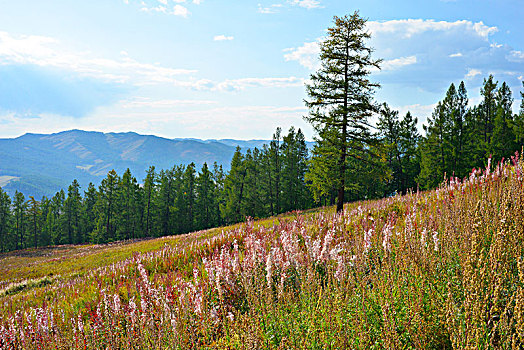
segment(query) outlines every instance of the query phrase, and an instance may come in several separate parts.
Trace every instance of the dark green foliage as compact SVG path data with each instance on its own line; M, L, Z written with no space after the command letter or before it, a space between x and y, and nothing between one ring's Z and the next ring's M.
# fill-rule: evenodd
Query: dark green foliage
M512 109L513 100L511 91L508 85L504 81L496 93L496 113L493 124L493 135L491 140L490 149L495 161L500 161L501 159L510 157L517 146L516 141L516 137L514 133L514 121Z
M217 207L215 203L216 201L215 193L214 189L215 185L213 181L213 175L210 171L206 163L205 162L196 180L196 191L197 195L195 203L196 211L195 216L196 226L205 229L213 227L216 223L217 214L216 211Z
M420 164L421 170L417 180L422 187L426 189L434 188L442 182L445 177L455 176L461 178L468 175L472 168L481 168L486 166L487 159L491 157L494 163L507 159L517 151L521 151L524 138L524 119L522 109L519 115L513 115L512 108L513 98L508 85L504 82L499 86L491 74L484 82L480 92L482 99L479 105L468 108L468 100L465 86L462 81L457 92L452 83L444 100L438 103L432 116L424 127L426 134L422 139L419 146L421 159Z
M67 243L71 244L76 243L84 242L83 232L80 230L81 218L82 200L79 189L81 187L75 179L72 184L68 188L68 196L64 203L64 211L67 235L68 239Z
M320 69L309 78L311 82L306 85L308 98L305 102L310 113L304 118L312 124L318 135L317 144L313 150L313 161L311 165L314 170L309 178L312 182L315 193L330 194L333 188L337 190L337 211L342 211L346 188L352 184L346 184L347 173L353 170L348 162L353 160L366 161L373 159L367 155L375 142L367 119L377 110L373 100L374 91L379 85L370 81L368 77L372 68L378 68L381 61L372 59L371 54L373 50L365 45L370 36L366 28L366 20L356 12L350 16L334 17L334 26L328 29L327 37L320 45ZM323 182L329 180L327 188Z
M141 214L142 212L140 206L141 201L140 192L140 188L135 177L132 176L130 169L127 169L122 177L118 193L118 199L120 210L118 218L117 233L118 239L132 239L137 237L139 230L141 230Z
M117 200L118 190L120 180L118 175L115 170L111 170L105 179L103 179L99 188L96 206L98 219L97 224L98 242L109 242L116 239L115 233L116 231L116 221L115 214L118 213L118 204Z
M7 251L16 248L12 244L13 240L12 236L12 232L11 221L12 221L10 208L11 206L11 200L7 193L3 191L0 186L0 252Z
M18 241L17 248L22 249L27 246L27 238L25 234L27 226L26 213L27 206L24 195L17 191L15 194L13 205L14 223L14 230L16 234Z

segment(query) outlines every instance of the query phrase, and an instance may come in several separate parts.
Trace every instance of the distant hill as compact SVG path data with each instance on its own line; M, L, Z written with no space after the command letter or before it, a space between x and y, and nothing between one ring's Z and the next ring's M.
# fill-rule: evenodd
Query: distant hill
M170 168L175 165L195 163L198 170L206 161L210 167L215 161L227 170L237 145L243 149L260 147L269 140L255 140L249 141L228 139L224 140L170 139L148 135L141 135L133 132L123 133L107 133L73 130L52 134L28 134L12 139L0 139L0 186L12 196L16 189L28 196L32 195L39 199L43 196L51 196L63 187L65 191L73 179L77 179L85 191L90 181L97 185L112 168L121 174L128 168L141 182L149 166L154 165L158 170Z

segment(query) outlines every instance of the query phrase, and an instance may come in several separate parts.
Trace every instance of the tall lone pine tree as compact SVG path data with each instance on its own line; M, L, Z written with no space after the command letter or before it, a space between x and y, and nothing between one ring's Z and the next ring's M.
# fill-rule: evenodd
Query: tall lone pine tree
M365 41L371 37L365 28L366 20L356 12L349 16L334 17L334 26L328 29L327 37L320 45L320 60L321 66L317 72L311 75L311 81L306 87L309 99L305 101L310 113L304 118L312 124L318 134L317 145L313 151L311 177L313 190L324 192L328 190L325 183L330 183L330 187L337 190L337 212L342 210L344 201L349 158L364 160L373 142L373 138L367 118L378 108L373 101L374 89L380 86L368 79L371 69L378 69L381 61L372 59L371 54L373 50L366 46Z

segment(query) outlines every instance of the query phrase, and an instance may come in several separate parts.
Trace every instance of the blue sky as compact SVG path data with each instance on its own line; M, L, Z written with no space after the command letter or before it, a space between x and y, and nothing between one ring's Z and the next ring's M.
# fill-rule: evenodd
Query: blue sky
M172 0L106 0L76 1L56 0L38 1L20 0L14 1L0 0L0 137L15 137L27 132L48 133L76 128L108 132L132 131L169 137L269 139L277 126L287 129L292 125L302 128L309 139L313 136L312 129L303 121L305 92L304 83L317 66L318 44L335 15L342 16L357 10L367 19L375 57L384 59L382 70L373 74L373 79L383 86L376 94L377 102L386 102L403 113L409 110L423 123L452 82L465 81L472 104L477 104L483 79L492 73L499 82L506 81L512 89L517 112L524 71L523 0L475 1L450 0L398 1L260 0L256 1Z

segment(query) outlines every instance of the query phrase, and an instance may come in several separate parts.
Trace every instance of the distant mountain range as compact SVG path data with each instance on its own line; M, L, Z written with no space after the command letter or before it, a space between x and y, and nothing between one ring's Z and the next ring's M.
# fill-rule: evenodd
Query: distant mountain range
M77 179L85 191L90 181L97 186L110 170L114 169L121 175L128 167L141 183L149 166L154 165L157 170L171 168L175 165L195 163L198 171L205 161L211 167L215 161L227 170L237 145L244 150L261 146L270 142L269 140L234 140L230 139L216 140L182 139L170 139L148 135L141 135L133 132L121 133L107 133L73 130L52 134L28 134L12 139L0 139L0 186L12 196L16 190L39 199L43 196L51 196L62 188L66 190L73 179Z

